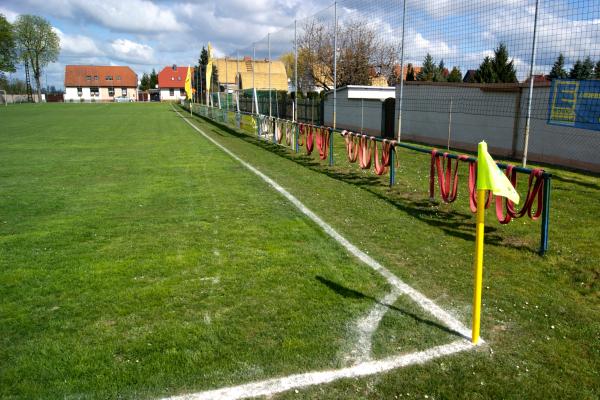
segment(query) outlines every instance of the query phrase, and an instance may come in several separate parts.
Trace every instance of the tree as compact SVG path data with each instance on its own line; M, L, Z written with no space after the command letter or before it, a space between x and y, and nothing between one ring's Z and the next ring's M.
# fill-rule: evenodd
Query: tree
M462 73L458 67L454 66L448 76L447 81L455 83L463 81L462 80Z
M156 85L158 85L158 76L154 68L152 71L149 77L149 88L152 89L156 88Z
M149 89L150 87L150 76L146 73L144 73L140 81L140 85L139 89L143 91L145 91Z
M599 61L595 64L594 71L594 78L596 79L600 79L600 61Z
M415 81L416 79L413 66L412 63L408 63L407 66L406 81Z
M203 46L201 51L199 61L199 65L207 65L208 63L208 53L207 49Z
M45 19L41 17L32 15L20 15L15 22L14 27L15 40L17 45L17 50L19 57L22 61L27 61L32 69L37 89L38 98L41 99L41 86L40 81L44 67L50 63L57 61L60 50L60 40L57 34L53 31L50 23Z
M416 79L420 81L433 81L435 75L437 71L437 67L434 62L432 57L428 52L424 59L423 65L420 72L417 75Z
M549 74L550 79L563 79L567 77L567 73L565 69L564 68L564 63L565 59L563 54L561 53L560 53L555 62Z
M393 46L386 42L377 34L376 30L365 21L356 19L347 21L338 27L337 38L338 55L337 60L337 87L353 84L356 85L370 85L372 76L371 71L374 66L380 75L389 78L393 73L393 68L396 58L396 52ZM333 72L334 53L333 49L334 35L333 26L314 20L309 20L302 28L303 33L298 39L298 67L299 85L307 86L316 85L328 91L332 88L334 79Z
M16 56L14 36L11 24L6 19L4 15L0 14L0 72L15 72L15 62Z
M434 82L443 82L447 81L447 77L446 76L448 72L447 73L443 59L442 59L436 68L433 79Z
M502 83L517 83L516 72L513 59L509 61L509 55L507 47L504 43L500 43L497 49L494 50L494 56L492 60L492 68L494 72L496 80L495 82Z
M582 78L580 79L591 79L593 76L594 64L590 57L588 55L584 60L582 64Z
M492 60L489 56L485 56L484 60L475 73L475 81L481 83L493 83L497 82L497 79Z

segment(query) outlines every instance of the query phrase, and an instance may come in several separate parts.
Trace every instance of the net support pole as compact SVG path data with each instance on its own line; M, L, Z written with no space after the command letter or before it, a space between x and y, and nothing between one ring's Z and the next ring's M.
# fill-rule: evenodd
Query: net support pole
M298 73L297 75L298 67L298 57L297 34L297 20L294 20L294 73L295 87L294 106L294 110L293 121L297 123L298 97L299 92L298 87Z
M528 148L530 129L530 123L532 103L533 90L534 84L534 78L533 74L535 63L536 52L537 46L537 34L538 12L539 0L536 0L535 8L534 25L532 45L532 52L530 64L529 75L530 82L529 83L528 100L527 113L526 117L524 134L523 151L523 155L522 164L526 168L528 152Z
M393 187L395 183L395 162L396 152L394 147L390 147L390 187Z
M333 52L334 58L333 84L333 129L336 129L337 93L337 33L337 0L334 3L334 47Z
M404 62L405 26L406 4L406 0L403 0L402 26L401 45L400 68L400 83L398 103L398 114L397 135L397 139L399 143L401 139L402 125L402 104L403 100L404 78Z
M236 51L236 76L235 80L236 84L236 110L239 114L240 111L239 106L239 92L240 88L239 79L239 51Z
M269 117L272 117L272 108L271 87L271 53L270 38L270 34L269 32L267 36L268 42L268 75L269 95Z
M255 48L255 44L253 44L253 48L252 67L252 79L253 99L253 104L254 106L252 111L256 114L258 114L258 105L256 101L257 100L256 96L255 79Z
M225 108L227 112L228 110L228 61L226 56L224 57L225 61L225 80L224 84L225 94Z

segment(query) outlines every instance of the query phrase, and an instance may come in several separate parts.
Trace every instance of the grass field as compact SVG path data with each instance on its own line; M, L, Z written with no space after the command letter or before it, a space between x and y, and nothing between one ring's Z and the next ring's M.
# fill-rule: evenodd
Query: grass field
M353 323L364 315L391 289L385 280L352 256L266 184L189 127L167 104L49 104L16 106L1 110L0 155L1 219L0 228L0 396L8 398L153 398L199 391L309 371L340 368L352 362L346 358L355 341ZM540 223L521 219L501 227L489 212L485 272L482 335L488 344L472 351L370 377L344 380L280 394L274 398L596 398L600 395L600 251L596 243L600 233L595 221L600 215L600 178L551 168L554 175L549 254L543 258L536 254ZM401 151L397 186L388 190L384 179L352 168L343 160L341 141L337 137L336 166L331 169L313 159L195 117L196 126L280 184L352 242L469 326L474 222L464 195L451 207L427 202L428 156ZM457 337L403 296L389 308L373 337L374 358L427 349Z

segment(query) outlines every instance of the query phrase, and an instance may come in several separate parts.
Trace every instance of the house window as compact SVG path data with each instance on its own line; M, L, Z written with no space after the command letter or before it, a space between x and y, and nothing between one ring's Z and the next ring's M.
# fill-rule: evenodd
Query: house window
M108 75L106 77L105 75L105 80L110 81L114 80L113 79L112 76Z
M95 75L94 78L94 80L98 80L99 79L98 75Z
M108 88L108 95L111 97L113 97L115 93L115 91L113 87L109 87L111 88Z
M83 92L82 94L82 87L77 87L77 92L78 96L82 96Z
M181 76L178 76L178 80L181 81Z
M121 78L118 74L116 77L116 80L121 80Z
M99 97L99 88L97 87L91 87L90 90L90 95L93 97Z
M86 75L86 81L91 81L92 77L91 75Z
M174 89L169 89L169 94L170 96L174 96Z
M185 90L184 89L180 89L180 96L184 96L185 94Z
M122 96L127 96L127 88L121 88Z
M173 77L171 77L171 80L174 81L176 79Z

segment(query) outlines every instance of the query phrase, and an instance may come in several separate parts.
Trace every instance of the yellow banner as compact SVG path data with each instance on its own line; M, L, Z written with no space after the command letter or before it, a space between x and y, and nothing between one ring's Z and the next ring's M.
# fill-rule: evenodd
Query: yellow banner
M209 42L207 48L208 60L206 68L206 80L205 78L206 85L206 89L207 93L210 92L211 85L212 71L212 48Z
M187 98L191 100L192 98L191 76L191 69L189 65L188 64L187 76L186 74L185 85L185 90Z

